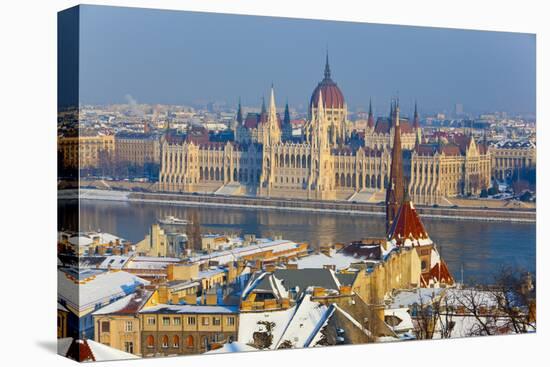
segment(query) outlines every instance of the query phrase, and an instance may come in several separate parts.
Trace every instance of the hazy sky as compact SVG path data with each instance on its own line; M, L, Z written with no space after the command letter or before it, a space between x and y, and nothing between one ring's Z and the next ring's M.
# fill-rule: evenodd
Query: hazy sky
M535 36L530 34L456 30L357 23L308 20L93 6L85 6L81 8L80 99L83 104L125 103L128 94L140 103L180 104L219 101L236 104L240 96L245 106L259 105L262 95L267 96L271 82L275 85L277 103L282 106L287 98L293 107L305 107L314 88L323 76L325 53L328 47L333 78L342 89L349 108L366 107L371 96L377 113L386 113L391 95L399 94L403 110L409 111L416 98L422 111L451 111L455 103L462 103L466 112L503 111L514 113L535 113Z

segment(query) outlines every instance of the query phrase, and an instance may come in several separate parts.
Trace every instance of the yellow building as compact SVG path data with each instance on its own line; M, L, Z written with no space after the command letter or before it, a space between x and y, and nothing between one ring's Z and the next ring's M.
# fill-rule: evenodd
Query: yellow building
M109 161L113 159L115 155L115 140L114 135L82 135L71 137L58 136L58 150L61 154L63 165L68 168L98 168L102 160Z
M132 354L141 355L141 322L138 313L142 308L154 306L158 304L158 295L157 291L151 291L143 289L139 289L134 293L129 295L93 313L93 317L95 328L94 339L95 341Z
M151 227L150 231L143 240L137 243L136 248L136 252L141 255L145 256L162 257L167 257L170 253L168 237L165 232L160 225L155 223Z
M277 113L274 91L272 87L268 108L263 107L256 121L243 121L240 107L235 128L236 141L227 143L211 142L204 136L200 139L192 135L181 141L165 141L162 147L158 190L170 192L217 192L235 195L326 200L344 200L364 202L383 202L390 175L391 155L395 125L400 124L402 148L407 152L415 151L422 138L416 105L412 121L400 118L399 103L393 104L389 118L379 118L376 124L370 107L365 136L365 145L360 147L349 145L350 130L347 118L347 109L342 92L330 76L330 69L327 62L325 77L315 89L310 100L309 117L304 127L303 139L299 141L284 138L283 130L288 122L287 112L282 124ZM478 193L485 184L487 170L487 153L472 148L460 152L459 157L452 153L450 148L445 148L445 152L428 158L421 152L409 154L405 171L415 192L413 196L416 203L430 205L443 202L445 196L465 195ZM419 171L427 167L428 171Z
M490 186L491 178L491 155L486 146L482 144L477 144L473 138L465 135L455 136L453 141L443 144L439 143L433 144L418 144L412 152L409 159L405 160L405 175L409 185L409 191L412 201L423 204L446 204L444 198L450 198L458 196L479 195L482 189L486 189Z
M536 166L536 146L534 142L528 140L520 141L505 140L500 142L494 143L490 145L489 150L491 155L493 172L497 179L502 180L512 176L517 170L528 169L534 169Z
M237 306L196 305L159 305L143 309L139 315L142 327L141 339L142 353L144 357L162 356L203 353L222 344L237 340L239 315Z
M116 156L117 162L142 166L147 163L160 163L160 140L159 136L149 133L120 133L115 136Z

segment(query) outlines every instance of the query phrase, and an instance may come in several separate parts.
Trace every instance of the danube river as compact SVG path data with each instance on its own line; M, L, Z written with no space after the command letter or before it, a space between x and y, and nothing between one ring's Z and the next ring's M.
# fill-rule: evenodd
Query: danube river
M254 233L258 236L280 235L285 239L308 242L312 247L337 242L347 242L367 237L383 237L384 220L382 216L349 215L341 214L270 211L265 209L217 208L208 207L195 209L179 205L148 203L83 200L80 204L80 226L82 230L99 230L117 235L135 243L143 239L152 224L158 219L170 215L180 218L188 218L191 210L198 210L202 232L236 234ZM534 223L523 223L468 221L426 218L423 221L430 236L438 246L456 279L460 281L463 268L464 281L473 281L490 284L495 273L504 265L514 266L534 272L535 268L536 236ZM76 208L76 201L63 201L59 208L62 213ZM59 229L70 227L65 215L60 215L59 222Z

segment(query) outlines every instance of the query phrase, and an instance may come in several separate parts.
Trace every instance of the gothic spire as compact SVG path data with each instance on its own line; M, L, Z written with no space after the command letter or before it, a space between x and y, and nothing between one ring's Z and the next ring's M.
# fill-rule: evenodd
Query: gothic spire
M288 101L287 99L285 106L284 116L284 120L283 121L285 125L288 124L290 124L290 117Z
M274 87L272 83L271 88L270 96L269 109L269 121L272 123L277 123L276 107L275 102L274 91Z
M403 201L404 193L404 182L402 155L401 138L399 119L399 101L396 99L394 107L392 103L392 106L394 110L395 120L394 133L390 174L388 185L386 188L386 233L389 233L392 224Z
M374 126L374 118L372 108L372 98L370 98L369 101L368 123L368 127L373 128Z
M243 120L242 113L241 99L239 96L238 109L236 119L240 126L241 123L242 125Z
M415 99L414 115L413 122L413 126L414 128L418 128L420 127L419 122L419 116L418 114L417 103Z
M329 62L329 57L328 50L327 48L326 57L326 62L325 66L324 75L325 79L329 79L331 78L331 74Z
M263 116L266 112L265 97L262 96L262 102L261 113Z

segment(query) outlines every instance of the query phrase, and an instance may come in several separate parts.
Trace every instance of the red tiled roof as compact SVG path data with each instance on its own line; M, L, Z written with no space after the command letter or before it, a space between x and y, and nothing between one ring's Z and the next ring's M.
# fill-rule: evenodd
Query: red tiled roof
M415 151L418 155L427 156L433 156L438 150L438 149L437 145L433 144L420 144L415 147Z
M453 143L450 143L440 148L440 152L445 154L446 155L457 156L462 154L462 152L459 146Z
M256 128L258 124L260 119L260 115L256 113L248 113L244 122L244 126L249 129Z
M323 103L325 108L343 108L344 104L344 98L343 94L337 84L329 78L325 78L320 82L314 90L311 97L310 102L310 106L317 107L318 102L319 98L319 93L322 93Z
M393 223L388 235L389 240L395 239L398 245L403 245L406 239L414 240L423 239L428 239L429 237L427 232L416 210L410 200L405 199L400 208Z
M91 349L88 344L86 340L78 339L74 339L69 347L65 356L69 358L79 362L90 361L95 361L95 358Z
M444 260L440 259L438 263L427 273L421 275L421 280L424 286L428 287L431 279L437 282L441 282L451 286L454 282L454 279L451 274Z
M390 121L386 118L378 118L377 122L376 123L374 131L377 133L389 133L390 131Z

